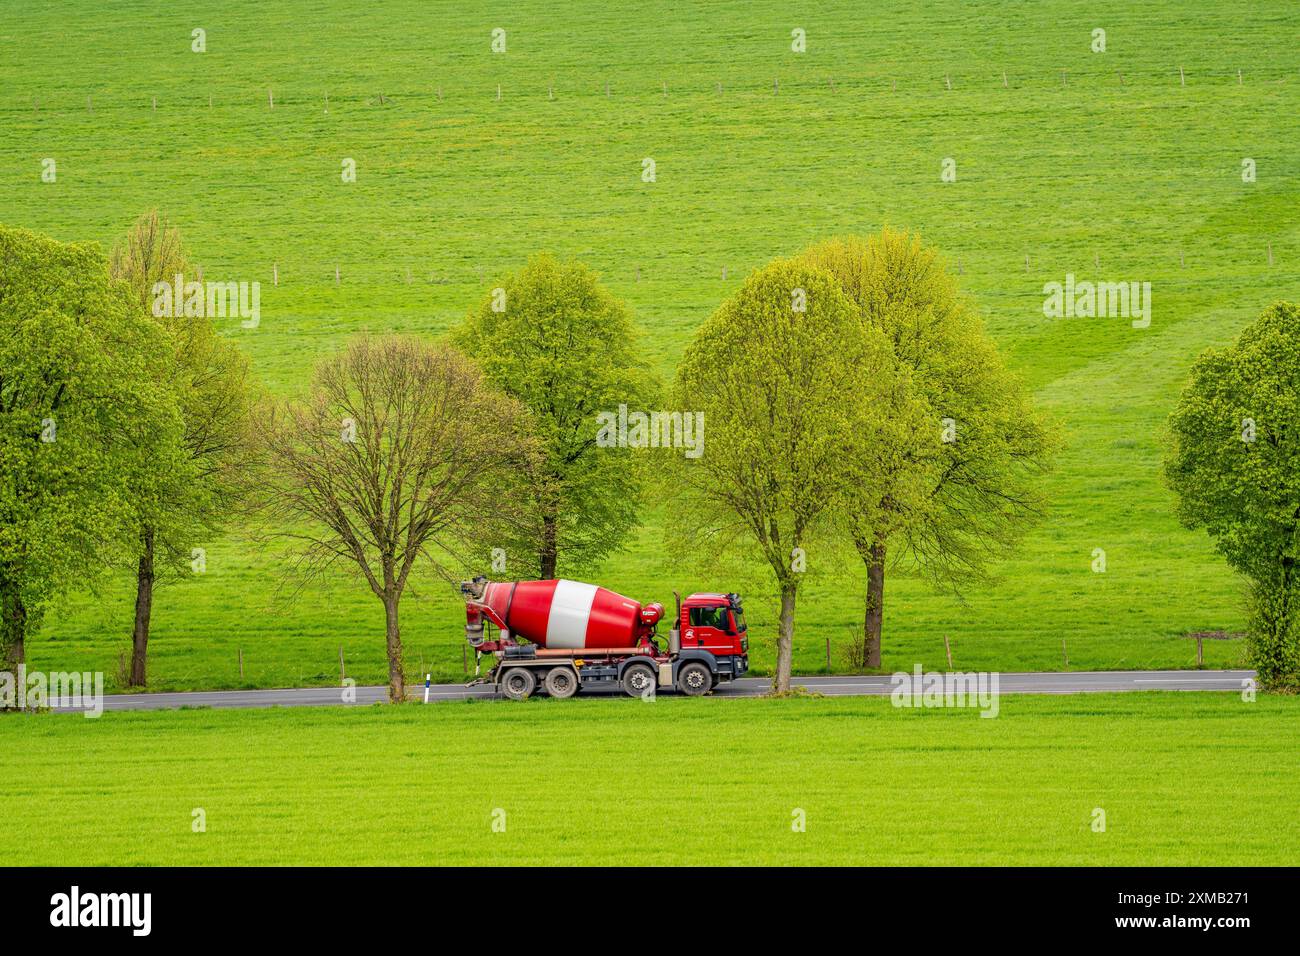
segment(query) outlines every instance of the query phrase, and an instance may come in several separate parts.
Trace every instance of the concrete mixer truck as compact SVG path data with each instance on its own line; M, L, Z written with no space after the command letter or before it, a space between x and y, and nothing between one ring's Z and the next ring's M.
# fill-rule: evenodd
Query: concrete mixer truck
M676 611L666 639L657 633L665 608L657 602L644 604L594 585L565 580L493 582L481 576L460 585L466 605L466 638L476 652L476 675L485 654L495 658L486 680L511 699L524 700L539 690L554 698L569 698L581 689L620 688L629 696L646 696L668 687L690 696L704 695L721 682L736 679L748 671L748 637L741 599L737 594L693 593L684 601L674 592Z

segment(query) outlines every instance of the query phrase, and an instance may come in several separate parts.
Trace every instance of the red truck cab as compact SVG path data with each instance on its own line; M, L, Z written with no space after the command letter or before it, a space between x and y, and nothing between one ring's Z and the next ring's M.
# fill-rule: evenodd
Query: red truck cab
M737 594L697 593L691 595L682 602L678 624L682 650L705 650L717 657L743 657L747 666L748 637L743 608Z

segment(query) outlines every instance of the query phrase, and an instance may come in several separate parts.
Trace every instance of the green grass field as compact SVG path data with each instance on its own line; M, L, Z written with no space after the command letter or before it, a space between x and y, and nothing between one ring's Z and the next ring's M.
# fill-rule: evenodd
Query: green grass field
M1197 353L1229 339L1274 299L1299 297L1297 7L1156 0L1148 4L1035 2L1002 13L991 6L827 3L808 15L776 2L718 2L686 14L657 4L519 3L487 9L409 1L372 6L323 2L176 4L76 2L13 6L0 24L0 221L72 240L110 241L151 205L175 218L206 277L263 282L260 328L225 321L272 390L298 389L314 360L362 330L441 333L525 256L542 248L585 259L634 310L654 364L668 376L696 326L756 266L823 236L891 224L916 228L944 250L1004 351L1067 432L1045 520L1001 568L997 585L969 593L965 605L898 575L887 583L885 668L941 665L948 633L958 668L1019 669L1062 667L1062 637L1076 668L1190 666L1195 656L1187 631L1243 628L1239 588L1204 536L1180 529L1159 478L1163 423ZM150 668L155 688L279 685L334 681L342 645L351 677L384 680L381 605L346 577L285 604L275 597L288 562L238 529L208 546L207 574L159 593ZM33 667L115 670L130 631L131 593L120 578L54 606L28 657ZM860 618L861 570L812 553L795 660L805 672L824 668L829 638L836 668ZM631 546L589 578L640 599L670 601L672 589L735 589L735 581L699 574L661 545L674 503L654 500ZM1134 330L1126 319L1044 319L1042 285L1066 276L1153 283L1152 326ZM448 680L461 674L459 602L447 587L427 582L404 606L409 665ZM758 668L771 662L772 607L749 589ZM261 717L107 719L102 726L165 727L174 719L253 727ZM1207 664L1239 664L1241 642L1207 643ZM1061 855L1100 852L1073 837L1060 807ZM336 853L381 860L381 845L351 847L342 835ZM492 28L507 29L507 53L488 51ZM791 53L792 28L807 30L808 52ZM42 158L57 160L57 183L41 183ZM207 30L207 53L189 51L194 27ZM343 159L357 160L357 183L340 182ZM1242 183L1242 159L1256 160L1259 181ZM957 161L957 182L939 181L944 158ZM1090 52L1095 27L1107 31L1107 52ZM657 182L640 181L645 157L656 160ZM1106 550L1107 572L1090 570L1094 548Z
M1300 700L1207 693L1002 697L1000 717L985 720L972 710L899 710L886 699L588 700L278 711L189 711L0 717L0 751L6 755L6 786L0 794L0 860L23 865L172 864L865 864L1236 865L1293 863L1300 849L1293 813L1300 796L1297 750ZM203 810L207 832L192 832L195 810ZM1105 811L1105 833L1091 829L1097 808ZM804 811L805 832L793 832L796 809Z

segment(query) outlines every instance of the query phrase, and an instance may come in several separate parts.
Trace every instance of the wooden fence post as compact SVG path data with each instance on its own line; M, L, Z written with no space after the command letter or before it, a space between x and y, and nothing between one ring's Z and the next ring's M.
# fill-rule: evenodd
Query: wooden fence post
M945 648L949 672L953 670L953 664L950 644L948 635L945 632L944 637Z

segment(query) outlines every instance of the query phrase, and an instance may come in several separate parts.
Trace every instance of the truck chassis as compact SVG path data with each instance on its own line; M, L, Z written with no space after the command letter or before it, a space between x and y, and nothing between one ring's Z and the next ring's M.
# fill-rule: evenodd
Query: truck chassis
M569 655L538 656L536 649L529 646L506 649L487 679L507 697L521 701L539 691L558 699L572 697L580 690L621 688L628 696L649 698L663 688L673 688L686 696L703 696L722 682L736 679L747 672L747 658L730 656L718 657L706 650L685 649L672 656L589 649Z

